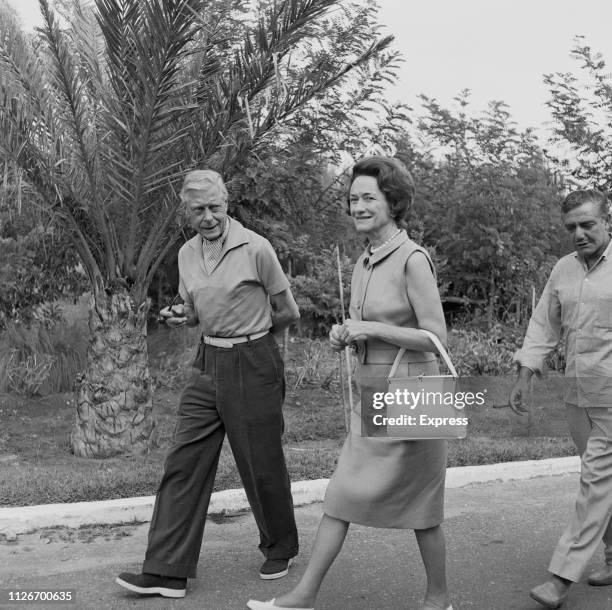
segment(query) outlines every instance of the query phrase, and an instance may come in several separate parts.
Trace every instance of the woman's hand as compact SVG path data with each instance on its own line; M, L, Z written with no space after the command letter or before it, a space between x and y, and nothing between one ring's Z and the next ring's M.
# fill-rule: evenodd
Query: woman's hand
M343 350L346 345L342 338L343 325L335 324L331 328L329 335L329 339L332 350L339 352Z
M366 340L372 336L372 324L371 322L347 319L342 326L341 337L344 342L349 345L361 340Z
M371 336L372 324L373 323L369 322L347 319L342 325L334 324L329 334L330 345L334 351L341 351L347 346L353 347L356 342L360 340L365 340Z

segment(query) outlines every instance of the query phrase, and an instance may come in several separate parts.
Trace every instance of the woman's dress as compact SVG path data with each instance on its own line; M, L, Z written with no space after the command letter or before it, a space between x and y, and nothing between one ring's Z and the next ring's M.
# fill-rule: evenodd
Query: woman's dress
M445 440L404 440L361 436L363 422L358 404L351 416L351 428L340 454L337 466L326 491L323 511L330 516L346 521L374 527L424 529L438 525L443 521L444 490L447 449ZM416 252L425 253L434 273L430 256L403 232L374 254L363 253L357 262L352 275L350 314L351 319L382 322L403 327L418 327L416 317L408 298L406 272L407 260ZM371 400L371 393L387 391L386 379L399 347L376 340L369 340L358 344L358 367L357 374L362 400ZM427 352L407 351L397 371L396 376L435 375L439 373L435 354Z

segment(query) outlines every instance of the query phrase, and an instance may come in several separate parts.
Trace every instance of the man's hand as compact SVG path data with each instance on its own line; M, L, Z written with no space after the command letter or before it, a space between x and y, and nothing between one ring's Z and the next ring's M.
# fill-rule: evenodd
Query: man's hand
M529 391L529 381L533 375L533 371L524 366L519 369L517 381L510 391L509 398L509 406L512 411L519 415L529 412L529 405L523 403L527 398Z
M186 307L182 304L177 304L166 307L159 311L160 316L169 327L177 327L185 325L188 319L186 313Z
M529 388L527 383L517 381L510 391L509 400L509 406L512 411L519 415L522 415L530 410L528 404L523 404L523 400L527 399Z

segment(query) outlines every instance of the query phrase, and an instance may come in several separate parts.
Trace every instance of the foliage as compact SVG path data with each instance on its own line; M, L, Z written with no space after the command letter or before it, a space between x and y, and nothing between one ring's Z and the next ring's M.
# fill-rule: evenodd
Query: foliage
M448 340L449 352L457 370L460 375L469 377L478 376L504 376L514 374L516 367L512 360L513 353L522 343L522 333L501 324L496 324L488 331L470 328L453 328L449 333Z
M338 370L338 362L337 355L331 351L327 339L315 339L304 342L299 359L291 360L287 363L286 372L287 381L291 392L295 391L305 384L311 384L328 389L337 376Z
M338 0L294 0L262 8L254 24L236 27L234 3L207 3L200 0L97 1L94 14L88 5L76 3L64 30L46 0L40 0L44 21L42 38L32 43L15 28L7 27L3 35L2 56L3 69L1 122L3 155L23 171L25 180L35 188L42 203L51 208L70 230L80 259L92 283L96 298L102 298L102 290L127 285L137 305L143 303L151 278L177 232L174 220L177 204L177 177L188 167L208 165L231 177L248 152L262 145L278 123L338 85L346 73L382 53L390 40L355 44L340 49L333 44L334 57L315 43L327 39L325 16Z
M584 37L578 36L570 55L579 62L581 70L578 75L571 73L557 73L545 75L544 80L550 91L550 98L547 103L555 120L553 142L561 151L551 156L564 176L572 186L593 187L606 191L612 189L612 77L602 55L586 44Z
M464 303L487 312L490 327L497 320L516 318L520 323L530 311L533 286L538 292L542 287L559 250L560 220L558 205L559 194L543 155L530 131L518 132L505 105L500 102L491 102L488 111L478 117L469 115L469 92L464 91L456 98L459 108L455 111L443 108L433 99L423 96L424 113L418 125L417 136L423 144L417 147L407 133L397 140L398 154L414 173L418 194L411 226L420 226L423 231L423 241L426 246L434 245L444 257L445 265L440 271L440 280L448 289L447 302Z
M29 323L44 314L43 305L64 296L73 296L83 292L87 280L80 270L72 248L57 230L38 225L29 229L16 227L15 223L9 221L2 226L0 232L0 249L2 261L0 265L0 283L3 288L0 292L0 329L5 328L9 320L16 323Z
M338 253L335 247L331 247L317 253L313 251L308 259L305 255L303 268L292 278L292 283L295 288L296 298L302 315L301 328L307 328L316 335L326 335L332 324L342 322L342 304L340 290L338 263ZM345 315L349 317L350 287L350 280L354 261L342 253L340 258L343 292L343 300ZM305 250L309 249L305 243Z
M516 371L516 365L513 361L513 356L516 351L521 348L527 325L506 324L497 322L489 328L486 320L477 315L466 323L455 325L448 335L448 347L451 358L460 376L465 376L469 377L480 376L500 377L509 376L513 377ZM565 367L564 342L560 341L546 358L545 363L548 369L559 372L563 372Z
M28 396L61 392L72 389L77 373L84 369L86 345L81 330L61 320L47 325L39 323L29 326L10 323L0 337L0 392L11 392Z

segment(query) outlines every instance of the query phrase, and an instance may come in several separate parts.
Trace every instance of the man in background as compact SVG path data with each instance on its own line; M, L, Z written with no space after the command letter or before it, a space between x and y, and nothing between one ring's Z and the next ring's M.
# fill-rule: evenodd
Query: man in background
M531 318L522 348L514 357L519 366L518 379L510 394L510 407L519 414L526 411L521 399L526 396L531 375L541 373L545 357L556 345L563 333L566 341L565 402L570 432L581 456L581 472L580 489L572 518L557 545L549 565L551 578L530 591L531 597L546 607L558 608L567 598L571 584L579 580L602 538L605 546L605 566L588 577L591 585L612 585L612 255L609 202L604 194L595 190L578 190L568 195L562 204L563 224L573 242L575 252L560 259L553 269L540 300Z

